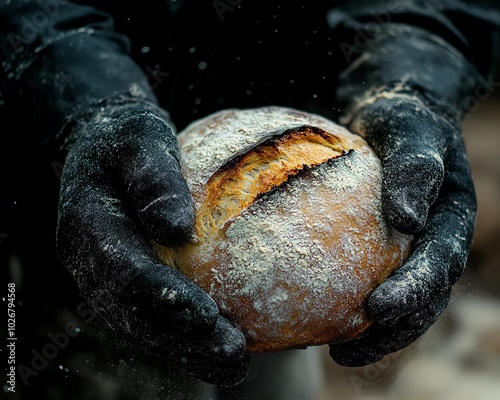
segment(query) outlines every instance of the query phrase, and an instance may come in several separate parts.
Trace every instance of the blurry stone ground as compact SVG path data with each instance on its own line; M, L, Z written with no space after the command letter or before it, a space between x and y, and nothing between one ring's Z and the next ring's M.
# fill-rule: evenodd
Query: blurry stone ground
M455 286L451 301L446 311L431 329L415 343L403 350L371 366L360 368L342 368L329 359L326 346L324 361L326 384L318 400L397 400L401 399L412 400L500 400L500 93L494 92L490 98L479 103L465 119L463 125L464 135L478 198L478 215L475 235L469 258L467 271Z

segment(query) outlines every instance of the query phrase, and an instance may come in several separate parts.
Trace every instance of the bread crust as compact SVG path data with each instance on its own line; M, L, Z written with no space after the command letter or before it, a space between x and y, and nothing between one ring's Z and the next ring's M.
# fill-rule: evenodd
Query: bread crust
M412 238L392 230L383 213L381 202L381 163L364 140L323 117L284 107L264 107L255 109L221 111L191 125L179 135L184 173L193 195L196 212L195 233L191 242L177 248L154 247L161 260L183 272L214 298L222 313L239 326L246 335L248 352L269 352L349 340L357 337L372 324L366 312L366 301L372 291L407 259Z

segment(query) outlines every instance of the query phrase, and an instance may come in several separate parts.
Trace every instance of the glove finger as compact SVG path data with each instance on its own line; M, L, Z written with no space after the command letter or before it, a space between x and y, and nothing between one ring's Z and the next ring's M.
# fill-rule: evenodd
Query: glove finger
M389 324L403 315L416 312L440 293L449 291L451 287L458 279L464 269L474 230L476 210L476 198L468 164L460 141L455 147L456 151L451 151L447 160L447 170L439 198L431 209L427 224L415 238L412 255L406 263L376 289L370 297L368 305L371 316L380 323Z
M62 178L57 237L58 252L63 262L74 275L82 291L93 296L109 296L119 304L116 311L105 316L130 333L135 329L142 330L141 324L144 320L152 324L167 324L186 331L212 328L218 315L218 309L214 301L196 285L176 270L159 262L145 240L138 231L135 222L130 216L134 212L119 197L122 193L113 187L109 172L92 160L92 150L83 155L78 151L69 154ZM102 307L105 314L108 308L106 304Z
M406 347L412 343L425 333L435 322L447 305L449 300L450 292L449 292L437 301L433 301L428 305L415 312L400 319L396 325L391 327L378 324L375 324L366 335L358 339L344 343L330 345L330 356L339 364L343 366L356 367L372 364L380 360L387 355L400 350Z
M389 220L395 229L403 233L412 234L418 232L425 224L430 206L437 198L444 176L444 166L443 161L446 143L438 138L448 138L451 126L431 112L423 108L417 103L400 98L380 100L365 108L353 123L353 128L362 134L378 154L381 160L383 169L383 183L382 192L384 209Z
M384 210L392 226L401 233L412 234L420 231L426 223L430 206L436 199L444 177L444 164L438 153L425 149L414 149L401 149L401 153L396 154L383 160L383 171L382 197Z
M131 134L125 134L126 140L120 150L119 164L118 168L124 180L125 188L139 218L148 235L158 243L168 246L174 246L187 239L192 232L194 220L194 209L190 192L180 169L179 162L180 153L177 141L170 127L162 120L156 117L146 118L140 115L127 120L126 129Z

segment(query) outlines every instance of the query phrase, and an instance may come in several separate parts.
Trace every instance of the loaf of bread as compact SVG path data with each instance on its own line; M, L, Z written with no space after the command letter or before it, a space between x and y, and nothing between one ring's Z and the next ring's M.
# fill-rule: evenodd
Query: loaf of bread
M371 322L366 310L367 299L371 292L404 262L410 253L411 237L399 233L390 226L383 213L381 201L381 162L364 140L331 121L320 116L285 107L262 107L251 109L230 109L215 113L193 123L179 134L183 172L192 193L196 210L195 231L190 242L176 248L154 247L161 260L185 274L209 294L217 302L221 313L240 327L246 335L248 352L269 352L354 339L368 328Z

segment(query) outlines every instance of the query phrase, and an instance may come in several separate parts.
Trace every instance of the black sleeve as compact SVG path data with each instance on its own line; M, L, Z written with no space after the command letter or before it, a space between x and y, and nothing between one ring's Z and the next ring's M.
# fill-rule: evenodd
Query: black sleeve
M478 0L472 4L457 0L399 0L392 1L368 0L349 0L331 10L328 15L328 22L338 43L337 56L342 66L339 81L338 100L341 107L349 108L363 96L385 90L418 92L462 111L467 107L463 100L472 94L479 84L486 84L491 79L500 49L500 3L496 0Z
M137 101L154 105L156 100L141 69L128 55L129 43L127 38L115 32L112 17L91 7L75 4L65 0L0 0L0 53L2 73L0 80L0 109L4 125L15 118L18 124L20 120L31 133L21 133L29 140L47 144L53 143L62 131L68 128L92 107L96 109L108 100L120 98L122 102Z

